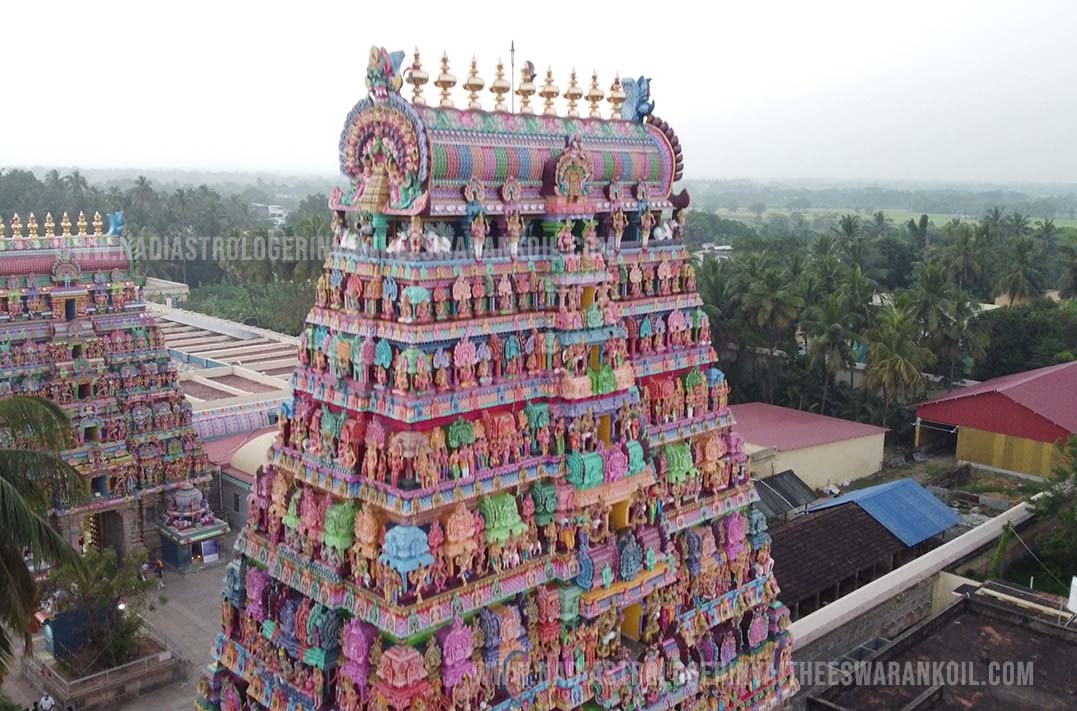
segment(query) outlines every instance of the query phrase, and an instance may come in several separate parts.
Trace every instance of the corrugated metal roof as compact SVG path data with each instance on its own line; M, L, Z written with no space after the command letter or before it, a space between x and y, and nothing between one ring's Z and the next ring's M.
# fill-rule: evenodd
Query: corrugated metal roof
M1077 399L1077 361L995 378L973 386L956 390L944 396L921 403L917 409L917 414L923 418L936 420L947 415L959 420L966 414L951 408L945 409L938 406L992 393L997 393L1070 433L1077 433L1077 408L1074 404ZM949 422L954 425L977 426L978 422L964 421ZM975 414L977 408L973 407L967 414ZM1006 416L1021 416L1018 411Z
M770 447L782 452L860 437L882 434L886 432L885 428L759 402L731 405L737 433L742 435L746 442L755 445Z
M769 519L804 506L816 500L816 494L791 470L786 470L770 477L753 479L753 484L761 499L756 505Z
M913 479L907 478L855 491L811 507L811 512L851 503L857 504L908 546L914 546L960 523L958 515Z

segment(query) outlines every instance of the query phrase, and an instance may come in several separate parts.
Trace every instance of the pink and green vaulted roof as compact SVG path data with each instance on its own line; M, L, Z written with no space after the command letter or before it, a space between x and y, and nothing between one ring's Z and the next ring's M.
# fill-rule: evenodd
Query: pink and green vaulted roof
M671 195L673 184L684 172L679 142L667 123L649 115L627 120L566 117L413 105L398 93L399 77L392 75L383 82L377 76L372 83L368 72L371 93L356 104L346 119L339 144L341 172L353 183L351 190L335 194L329 203L336 209L354 209L364 176L364 159L379 151L388 151L403 174L406 187L384 213L433 217L466 214L469 200L464 193L469 183L478 180L484 188L483 209L494 214L503 212L509 202L526 214L543 214L545 198L550 195L553 167L575 138L590 168L587 195L594 213L638 209L641 191L651 210L687 206L687 195Z

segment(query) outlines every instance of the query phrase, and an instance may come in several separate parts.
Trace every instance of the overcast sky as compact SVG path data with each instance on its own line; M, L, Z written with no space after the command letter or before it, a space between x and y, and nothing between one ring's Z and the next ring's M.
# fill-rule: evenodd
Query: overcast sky
M736 2L559 2L544 0L439 2L421 10L422 2L288 2L278 8L266 2L57 2L14 0L4 6L0 76L0 164L265 170L335 173L338 136L347 111L362 96L369 45L412 51L417 44L432 77L444 49L461 83L473 52L488 86L499 55L507 64L510 39L517 43L517 63L530 58L543 72L549 63L563 91L572 65L587 79L595 68L606 90L614 74L651 76L657 114L672 124L685 147L687 178L842 178L985 181L1077 181L1077 3L1073 0L992 0Z

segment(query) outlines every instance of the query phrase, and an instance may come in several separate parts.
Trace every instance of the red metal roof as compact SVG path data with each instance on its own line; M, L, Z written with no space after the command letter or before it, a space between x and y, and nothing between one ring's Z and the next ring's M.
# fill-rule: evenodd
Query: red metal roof
M786 451L885 433L885 428L759 402L735 405L731 407L735 421L734 429L743 436L746 442L759 446L772 447L779 451Z
M956 426L962 426L1045 442L1054 442L1077 433L1077 361L996 378L920 404L917 409L918 418Z

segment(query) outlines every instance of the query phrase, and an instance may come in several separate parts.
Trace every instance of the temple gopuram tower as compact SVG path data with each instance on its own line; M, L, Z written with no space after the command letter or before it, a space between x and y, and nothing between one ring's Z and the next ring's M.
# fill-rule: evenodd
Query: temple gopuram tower
M413 98L401 96L403 54L372 48L366 78L369 93L347 116L340 141L340 165L351 186L330 198L336 236L302 337L293 398L280 415L278 439L251 495L250 518L225 579L220 632L196 707L232 711L548 709L771 709L795 693L787 610L778 600L765 521L755 508L748 460L727 406L728 384L718 368L690 257L680 239L687 193L671 194L682 171L681 148L670 126L653 116L648 79L616 80L607 92L613 115L605 118L599 80L570 78L562 94L549 71L539 84L529 62L516 88L517 112L505 110L510 86L499 64L488 111L482 109L483 80L473 59L461 85L469 94L466 109L453 106L450 60L427 72L417 52L405 73ZM557 116L555 101L564 96L568 116ZM440 90L438 99L422 95L427 82Z
M49 213L41 228L32 212L24 226L18 214L11 218L9 231L0 220L0 396L34 395L52 399L70 416L77 446L61 454L84 477L85 496L72 501L55 500L49 519L71 544L115 548L121 555L137 548L163 549L164 558L175 564L191 558L191 549L223 536L229 529L205 506L205 494L215 470L191 424L191 407L178 387L177 373L156 323L141 300L140 280L133 274L131 257L122 235L122 212L111 213L107 230L100 214L95 214L91 226L80 212L74 225L65 212L57 224ZM20 434L0 429L0 447L19 446Z

